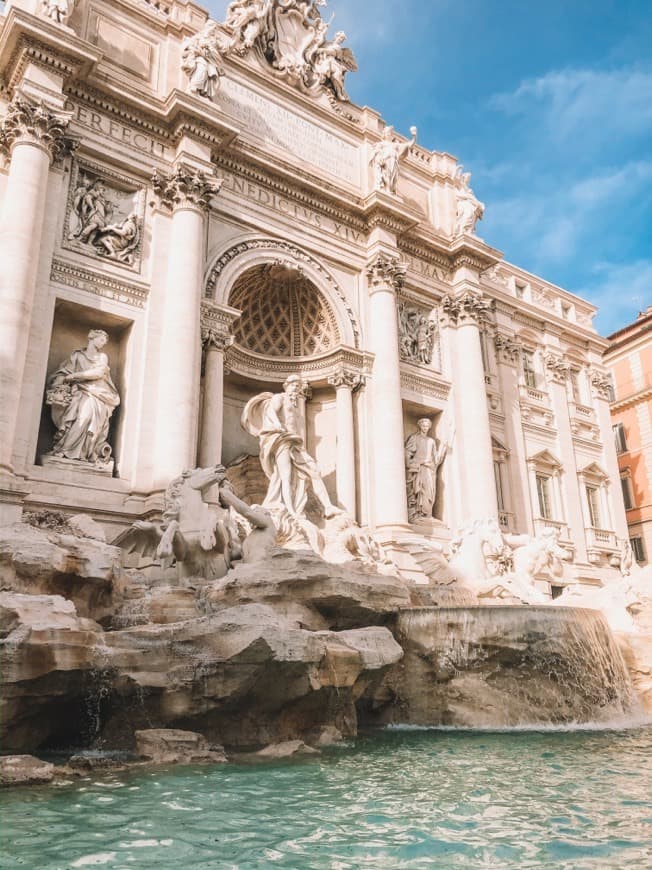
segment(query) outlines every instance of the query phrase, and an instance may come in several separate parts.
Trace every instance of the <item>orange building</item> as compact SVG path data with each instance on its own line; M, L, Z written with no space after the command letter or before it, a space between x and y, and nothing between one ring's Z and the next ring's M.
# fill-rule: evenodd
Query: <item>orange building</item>
M632 324L609 336L610 345L604 356L604 361L612 376L613 388L611 411L629 532L634 558L641 564L649 564L652 560L652 305Z

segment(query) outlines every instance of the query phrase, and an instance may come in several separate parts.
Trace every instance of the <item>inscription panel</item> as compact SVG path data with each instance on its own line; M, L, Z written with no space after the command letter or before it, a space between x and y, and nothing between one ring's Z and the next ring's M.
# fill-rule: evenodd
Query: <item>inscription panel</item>
M247 130L267 143L275 145L336 178L359 187L361 174L358 148L346 142L310 121L236 82L225 77L222 81L219 102L222 108L245 126Z

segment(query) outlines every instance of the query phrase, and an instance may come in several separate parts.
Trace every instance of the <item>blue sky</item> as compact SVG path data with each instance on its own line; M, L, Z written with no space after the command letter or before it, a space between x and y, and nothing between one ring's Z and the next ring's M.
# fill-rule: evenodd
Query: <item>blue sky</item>
M602 309L595 326L605 335L633 320L639 310L652 302L652 0L403 0L330 0L326 15L336 12L335 27L346 30L361 69L347 80L353 101L375 107L404 134L417 123L421 145L455 154L473 174L473 188L488 210L478 233L514 263L591 300ZM205 4L222 21L227 2L216 0Z

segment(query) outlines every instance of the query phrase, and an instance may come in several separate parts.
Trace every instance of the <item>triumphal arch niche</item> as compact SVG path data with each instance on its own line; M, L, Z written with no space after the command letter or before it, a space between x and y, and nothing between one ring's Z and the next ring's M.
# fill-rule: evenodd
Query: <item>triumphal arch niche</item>
M259 447L256 439L242 429L241 416L248 401L262 390L278 391L289 376L301 377L300 407L301 425L307 449L317 461L331 499L356 517L358 510L359 472L356 458L357 394L363 383L368 359L360 349L361 333L357 318L342 289L321 262L295 245L271 239L254 239L225 253L209 273L208 292L214 299L227 299L229 309L239 312L233 324L231 342L225 354L222 460L230 467L230 476L241 493L262 504L268 484L257 459Z
M512 264L477 234L486 207L475 194L470 172L446 151L424 147L416 126L401 132L350 99L349 80L358 67L346 34L330 27L323 0L234 0L220 22L193 0L6 0L0 22L0 184L0 373L3 393L0 420L0 519L13 522L24 509L91 513L111 537L139 520L160 519L166 491L184 470L225 463L237 493L252 505L264 502L271 483L260 461L277 448L321 507L324 516L371 553L373 534L417 581L431 569L433 548L454 546L453 531L489 529L489 538L554 535L572 555L575 576L597 579L618 564L627 526L617 486L618 466L610 435L608 383L601 359L605 344L592 327L592 305ZM284 414L300 431L287 440L282 431ZM290 517L300 500L283 497ZM268 439L270 420L279 442Z

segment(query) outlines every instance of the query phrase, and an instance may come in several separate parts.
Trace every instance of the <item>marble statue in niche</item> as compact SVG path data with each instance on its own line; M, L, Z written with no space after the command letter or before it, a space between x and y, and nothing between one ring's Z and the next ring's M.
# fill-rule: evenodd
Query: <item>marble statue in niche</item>
M477 222L484 217L485 207L475 196L470 186L471 172L463 172L463 166L458 166L455 178L455 190L457 202L454 238L465 234L474 234Z
M220 86L220 77L225 73L222 65L220 48L225 49L228 41L220 35L215 22L209 21L199 33L185 41L182 54L182 69L189 78L188 87L190 92L210 100L214 98Z
M308 494L307 487L309 483L326 519L333 517L342 512L331 501L316 463L307 451L301 429L299 401L303 383L299 375L289 376L284 385L284 392L279 394L263 393L250 400L243 411L242 426L250 434L258 438L260 446L260 460L264 471L270 482L263 507L273 512L285 512L293 519L304 518Z
M448 441L438 443L431 437L432 421L428 418L421 418L417 423L418 431L409 436L405 443L405 458L407 478L408 512L410 523L432 519L437 493L437 473L447 454L449 447Z
M372 152L371 163L373 168L375 189L396 195L401 160L405 158L416 143L418 129L414 126L410 128L412 139L407 142L400 142L394 141L394 127L386 126L383 132L381 141L377 143Z
M138 214L133 208L135 195L112 189L113 197L109 196L106 182L101 178L90 175L81 174L73 192L69 218L68 242L76 243L85 251L110 260L130 266L134 265L141 238L141 224Z
M65 25L73 13L76 0L42 0L41 11L42 16L51 20L56 23Z
M399 303L399 344L401 358L405 361L427 366L432 363L437 331L437 323L432 317L428 317L423 311L403 303Z
M358 66L351 50L343 45L347 35L340 30L331 41L327 39L329 24L322 19L320 9L326 5L326 0L235 0L228 6L224 27L231 35L226 51L242 56L255 49L262 60L270 65L275 72L305 92L317 93L323 89L334 102L350 102L344 83L346 74L357 70Z
M112 448L108 442L110 418L120 403L120 397L111 377L108 356L102 351L110 339L104 330L94 329L89 332L87 344L84 349L74 351L68 359L63 362L49 378L46 391L46 403L49 407L56 432L50 455L57 458L77 461L107 472L113 472Z

